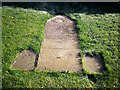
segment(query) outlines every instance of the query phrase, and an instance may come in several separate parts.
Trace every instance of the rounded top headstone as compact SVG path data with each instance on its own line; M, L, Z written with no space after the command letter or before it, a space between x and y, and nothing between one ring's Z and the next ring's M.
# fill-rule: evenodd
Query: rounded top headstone
M70 38L70 34L73 34L75 31L74 32L75 28L75 23L67 17L65 16L57 15L59 16L56 16L50 19L46 22L45 29L45 36L46 38L57 39L65 39L66 37L66 39Z

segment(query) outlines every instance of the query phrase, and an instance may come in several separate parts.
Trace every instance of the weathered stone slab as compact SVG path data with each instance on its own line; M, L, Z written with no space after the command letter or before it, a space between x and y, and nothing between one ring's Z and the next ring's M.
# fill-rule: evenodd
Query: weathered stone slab
M96 56L93 56L88 55L84 56L83 60L84 64L85 65L83 65L86 70L91 73L102 73L104 70L104 66L100 57Z
M50 48L57 49L73 49L71 50L75 49L79 49L78 46L78 42L73 40L63 40L57 39L59 40L55 39L44 39L43 43L44 43L46 44L42 44L41 48L45 48L46 49Z
M67 40L72 38L70 37L75 38L70 35L72 34L76 34L75 30L75 26L73 21L70 20L66 17L61 16L57 16L53 18L49 20L48 20L45 26L45 38L54 39L62 39Z
M50 70L61 71L65 71L63 70L69 71L80 72L81 68L79 59L81 58L78 56L79 52L79 50L69 50L53 49L43 49L42 47L39 59L40 61L38 63L39 66L38 69L43 70Z
M14 69L25 70L32 70L33 66L34 68L35 58L36 54L33 52L29 50L24 50L26 51L23 51L19 54L17 55L15 61L12 66Z
M44 58L44 60L48 58L47 57L50 57L48 59L50 60L51 58L54 59L59 59L57 58L61 59L59 58L65 58L74 59L72 58L76 59L80 58L78 57L79 51L80 50L75 49L77 50L71 50L57 49L43 49L42 47L41 52L43 52L39 54L41 54L39 58L40 60L40 58ZM45 52L46 54L44 54ZM46 53L46 52L47 52L48 53Z
M81 67L79 53L78 43L77 34L75 29L75 25L73 21L72 21L68 18L64 16L61 16L59 15L47 21L47 22L45 26L45 39L43 41L40 51L40 53L38 61L37 69L40 70L46 70L63 71L79 72L81 71Z

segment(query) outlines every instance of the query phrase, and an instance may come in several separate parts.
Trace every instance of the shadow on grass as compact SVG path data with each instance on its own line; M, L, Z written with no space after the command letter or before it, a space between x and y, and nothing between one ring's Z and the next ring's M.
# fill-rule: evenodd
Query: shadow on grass
M5 6L19 7L27 9L29 8L30 9L39 10L46 11L51 14L53 15L57 15L60 14L58 15L73 13L79 13L94 14L98 14L113 13L119 13L120 11L119 7L119 3L90 3L86 2L88 3L72 2L3 2L2 5Z

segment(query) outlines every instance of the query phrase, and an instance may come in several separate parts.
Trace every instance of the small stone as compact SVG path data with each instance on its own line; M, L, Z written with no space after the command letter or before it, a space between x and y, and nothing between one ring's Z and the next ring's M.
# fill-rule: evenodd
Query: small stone
M12 67L15 69L24 70L31 70L34 66L35 59L36 55L35 53L29 50L24 50L26 51L23 51L19 54L17 55L15 60L13 64L12 63Z
M104 70L104 67L101 61L101 58L100 58L96 56L90 57L92 56L87 55L89 56L84 56L84 60L83 58L84 62L83 60L84 64L84 68L87 69L87 70L93 72L91 73L97 72L98 73L102 73L103 71L101 70Z

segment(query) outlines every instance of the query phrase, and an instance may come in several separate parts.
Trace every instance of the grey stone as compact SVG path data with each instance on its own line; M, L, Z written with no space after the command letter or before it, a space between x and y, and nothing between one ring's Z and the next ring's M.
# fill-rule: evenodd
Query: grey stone
M34 64L36 55L35 53L29 50L24 50L26 51L23 51L19 54L17 55L15 61L12 65L12 68L20 70L32 70L34 68Z
M58 15L59 16L54 17L46 22L45 29L45 37L44 39L41 47L38 61L37 70L46 70L63 71L80 72L81 70L80 58L77 56L80 50L79 51L78 44L77 33L75 31L75 25L73 21L72 21L68 18L67 17Z

